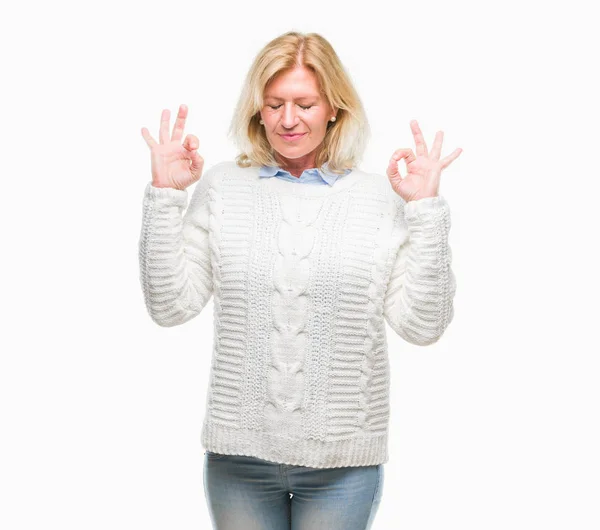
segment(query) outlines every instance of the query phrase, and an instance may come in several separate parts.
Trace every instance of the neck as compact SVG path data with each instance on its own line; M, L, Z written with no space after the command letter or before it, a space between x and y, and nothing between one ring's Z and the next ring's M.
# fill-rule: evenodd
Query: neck
M282 169L289 172L293 177L300 177L305 170L315 168L315 156L313 152L296 159L289 159L277 154L275 158L281 168Z

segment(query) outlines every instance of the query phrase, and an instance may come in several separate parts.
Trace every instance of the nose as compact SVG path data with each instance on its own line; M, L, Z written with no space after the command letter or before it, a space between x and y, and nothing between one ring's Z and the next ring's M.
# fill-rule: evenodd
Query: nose
M282 119L282 126L288 129L292 129L298 122L297 117L295 105L293 104L285 104L284 107Z

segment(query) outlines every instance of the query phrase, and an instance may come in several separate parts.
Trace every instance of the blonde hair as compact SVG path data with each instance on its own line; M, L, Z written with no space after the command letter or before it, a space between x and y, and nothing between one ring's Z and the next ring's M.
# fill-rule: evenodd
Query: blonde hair
M302 66L312 71L316 76L322 96L326 99L332 109L338 109L336 121L327 123L326 135L316 151L315 167L321 167L326 161L329 171L340 174L346 169L354 168L362 158L370 133L370 127L362 104L348 74L330 43L319 34L290 31L270 41L256 56L247 74L231 123L228 135L241 151L236 157L236 164L240 167L267 165L278 166L273 149L260 122L260 111L264 104L263 98L265 87L278 75L284 71Z

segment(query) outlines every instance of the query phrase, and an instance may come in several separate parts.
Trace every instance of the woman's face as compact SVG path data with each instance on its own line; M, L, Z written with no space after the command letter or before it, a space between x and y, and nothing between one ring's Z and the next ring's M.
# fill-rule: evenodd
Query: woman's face
M311 71L303 67L297 67L292 70L280 74L265 88L264 105L260 112L264 125L267 138L276 153L276 159L280 160L282 167L287 167L308 169L314 167L315 151L326 135L328 122L335 113L320 94L317 78ZM296 138L287 138L283 135L296 133L303 135Z

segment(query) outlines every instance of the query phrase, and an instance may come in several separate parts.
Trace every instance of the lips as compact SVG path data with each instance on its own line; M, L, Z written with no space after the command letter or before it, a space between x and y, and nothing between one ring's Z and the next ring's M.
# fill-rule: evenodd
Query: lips
M295 140L296 140L304 136L307 133L299 133L301 134L287 135L281 135L281 137L288 141Z

